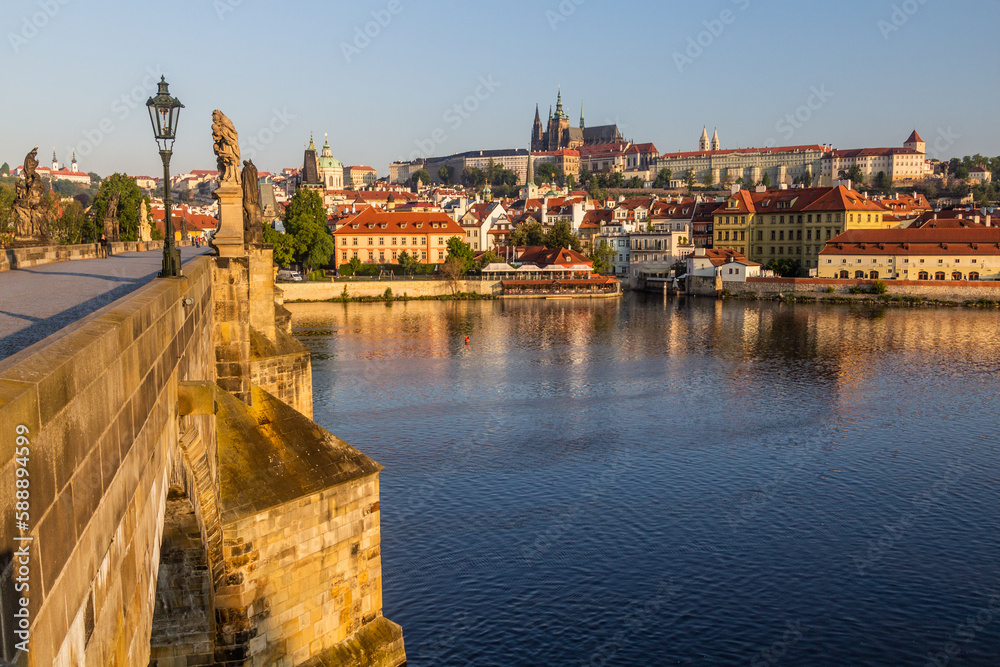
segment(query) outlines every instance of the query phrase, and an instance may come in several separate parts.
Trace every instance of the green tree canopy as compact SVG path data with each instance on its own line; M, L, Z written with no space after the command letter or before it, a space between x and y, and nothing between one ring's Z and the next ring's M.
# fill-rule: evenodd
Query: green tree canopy
M51 222L48 227L49 234L60 244L79 244L83 242L89 224L84 214L84 209L80 202L75 200L71 200L63 205L62 214Z
M145 201L148 213L150 205L150 199L137 185L134 178L122 173L115 173L102 181L91 206L91 216L95 230L85 230L86 241L94 240L88 234L93 233L94 238L99 238L104 220L112 200L117 193L118 198L117 215L119 223L119 236L122 241L137 241L140 222L141 205Z
M540 165L536 165L535 174L535 184L539 186L544 183L555 183L561 170L558 169L554 163L547 162Z
M415 185L419 183L425 184L429 184L431 180L430 174L424 169L420 169L411 176L411 182Z
M560 248L566 248L574 250L578 252L581 251L581 243L579 237L572 231L572 227L568 221L563 220L556 223L544 236L544 245L549 248L553 249Z
M764 268L773 271L781 277L795 277L799 274L800 264L799 260L787 259L775 259L770 261Z
M660 189L667 188L672 177L672 171L668 168L663 168L658 173L652 187Z
M540 222L532 220L517 226L511 234L509 243L513 246L541 246L545 245L545 231Z
M606 240L601 240L599 245L595 246L590 256L593 263L594 272L603 275L608 275L612 272L613 266L613 260L616 253Z
M446 259L456 258L460 261L463 268L462 273L470 271L474 266L473 252L470 246L457 236L452 236L447 243L448 253Z
M448 185L451 181L453 169L447 166L448 165L443 165L438 171L438 175L439 179L442 183Z
M6 176L10 176L10 168L8 162L4 162L0 167L0 175Z
M324 266L328 263L335 250L334 241L326 225L327 214L321 195L314 190L301 188L296 191L285 212L284 225L287 234L292 237L295 261L301 264L308 271Z
M295 259L294 239L289 235L276 230L270 223L263 226L263 243L273 245L273 260L283 268L288 268Z

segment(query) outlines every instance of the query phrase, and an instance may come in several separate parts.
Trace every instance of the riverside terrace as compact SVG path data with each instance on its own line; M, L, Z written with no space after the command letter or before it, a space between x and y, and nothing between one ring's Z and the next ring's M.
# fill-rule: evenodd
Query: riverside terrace
M541 298L592 297L621 295L621 283L616 278L593 276L593 261L573 250L563 248L551 249L543 247L518 247L510 250L515 259L512 263L496 263L486 266L481 273L491 281L500 281L503 297L534 297ZM505 255L509 250L500 248L498 252Z

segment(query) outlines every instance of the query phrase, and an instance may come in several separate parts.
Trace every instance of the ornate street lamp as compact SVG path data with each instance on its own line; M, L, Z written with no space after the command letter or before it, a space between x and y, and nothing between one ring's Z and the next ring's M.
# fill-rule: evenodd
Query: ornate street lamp
M180 109L184 107L179 100L170 96L165 78L161 76L157 95L148 99L147 104L155 137L159 147L164 170L164 233L163 262L160 277L178 277L181 273L181 263L179 250L174 246L174 235L171 214L169 165L176 133L176 128Z

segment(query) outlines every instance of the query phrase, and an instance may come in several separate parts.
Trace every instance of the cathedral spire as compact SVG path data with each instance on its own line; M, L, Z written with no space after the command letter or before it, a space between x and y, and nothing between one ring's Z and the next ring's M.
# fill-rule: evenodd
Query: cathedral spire
M568 119L568 117L565 113L563 107L561 96L561 86L558 92L556 109L555 114L555 118L559 120Z
M707 132L707 126L703 126L703 131L699 143L699 151L708 151L710 148L709 138Z
M721 150L721 145L719 139L718 133L716 128L714 132L713 138L711 144L711 150L716 151Z
M537 103L536 104L536 110L535 123L541 124L540 123L539 107Z
M584 112L583 104L581 102L581 109L580 124L579 126L581 130L585 129L585 125Z

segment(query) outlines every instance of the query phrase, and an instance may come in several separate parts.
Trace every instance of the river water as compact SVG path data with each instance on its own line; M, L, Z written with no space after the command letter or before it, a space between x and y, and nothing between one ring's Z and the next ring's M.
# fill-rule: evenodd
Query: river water
M415 302L388 304L292 304L294 333L313 351L315 419L380 462L384 614L403 626L410 665L1000 665L1000 459L998 453L1000 318L996 311L673 301L639 294L606 301Z

